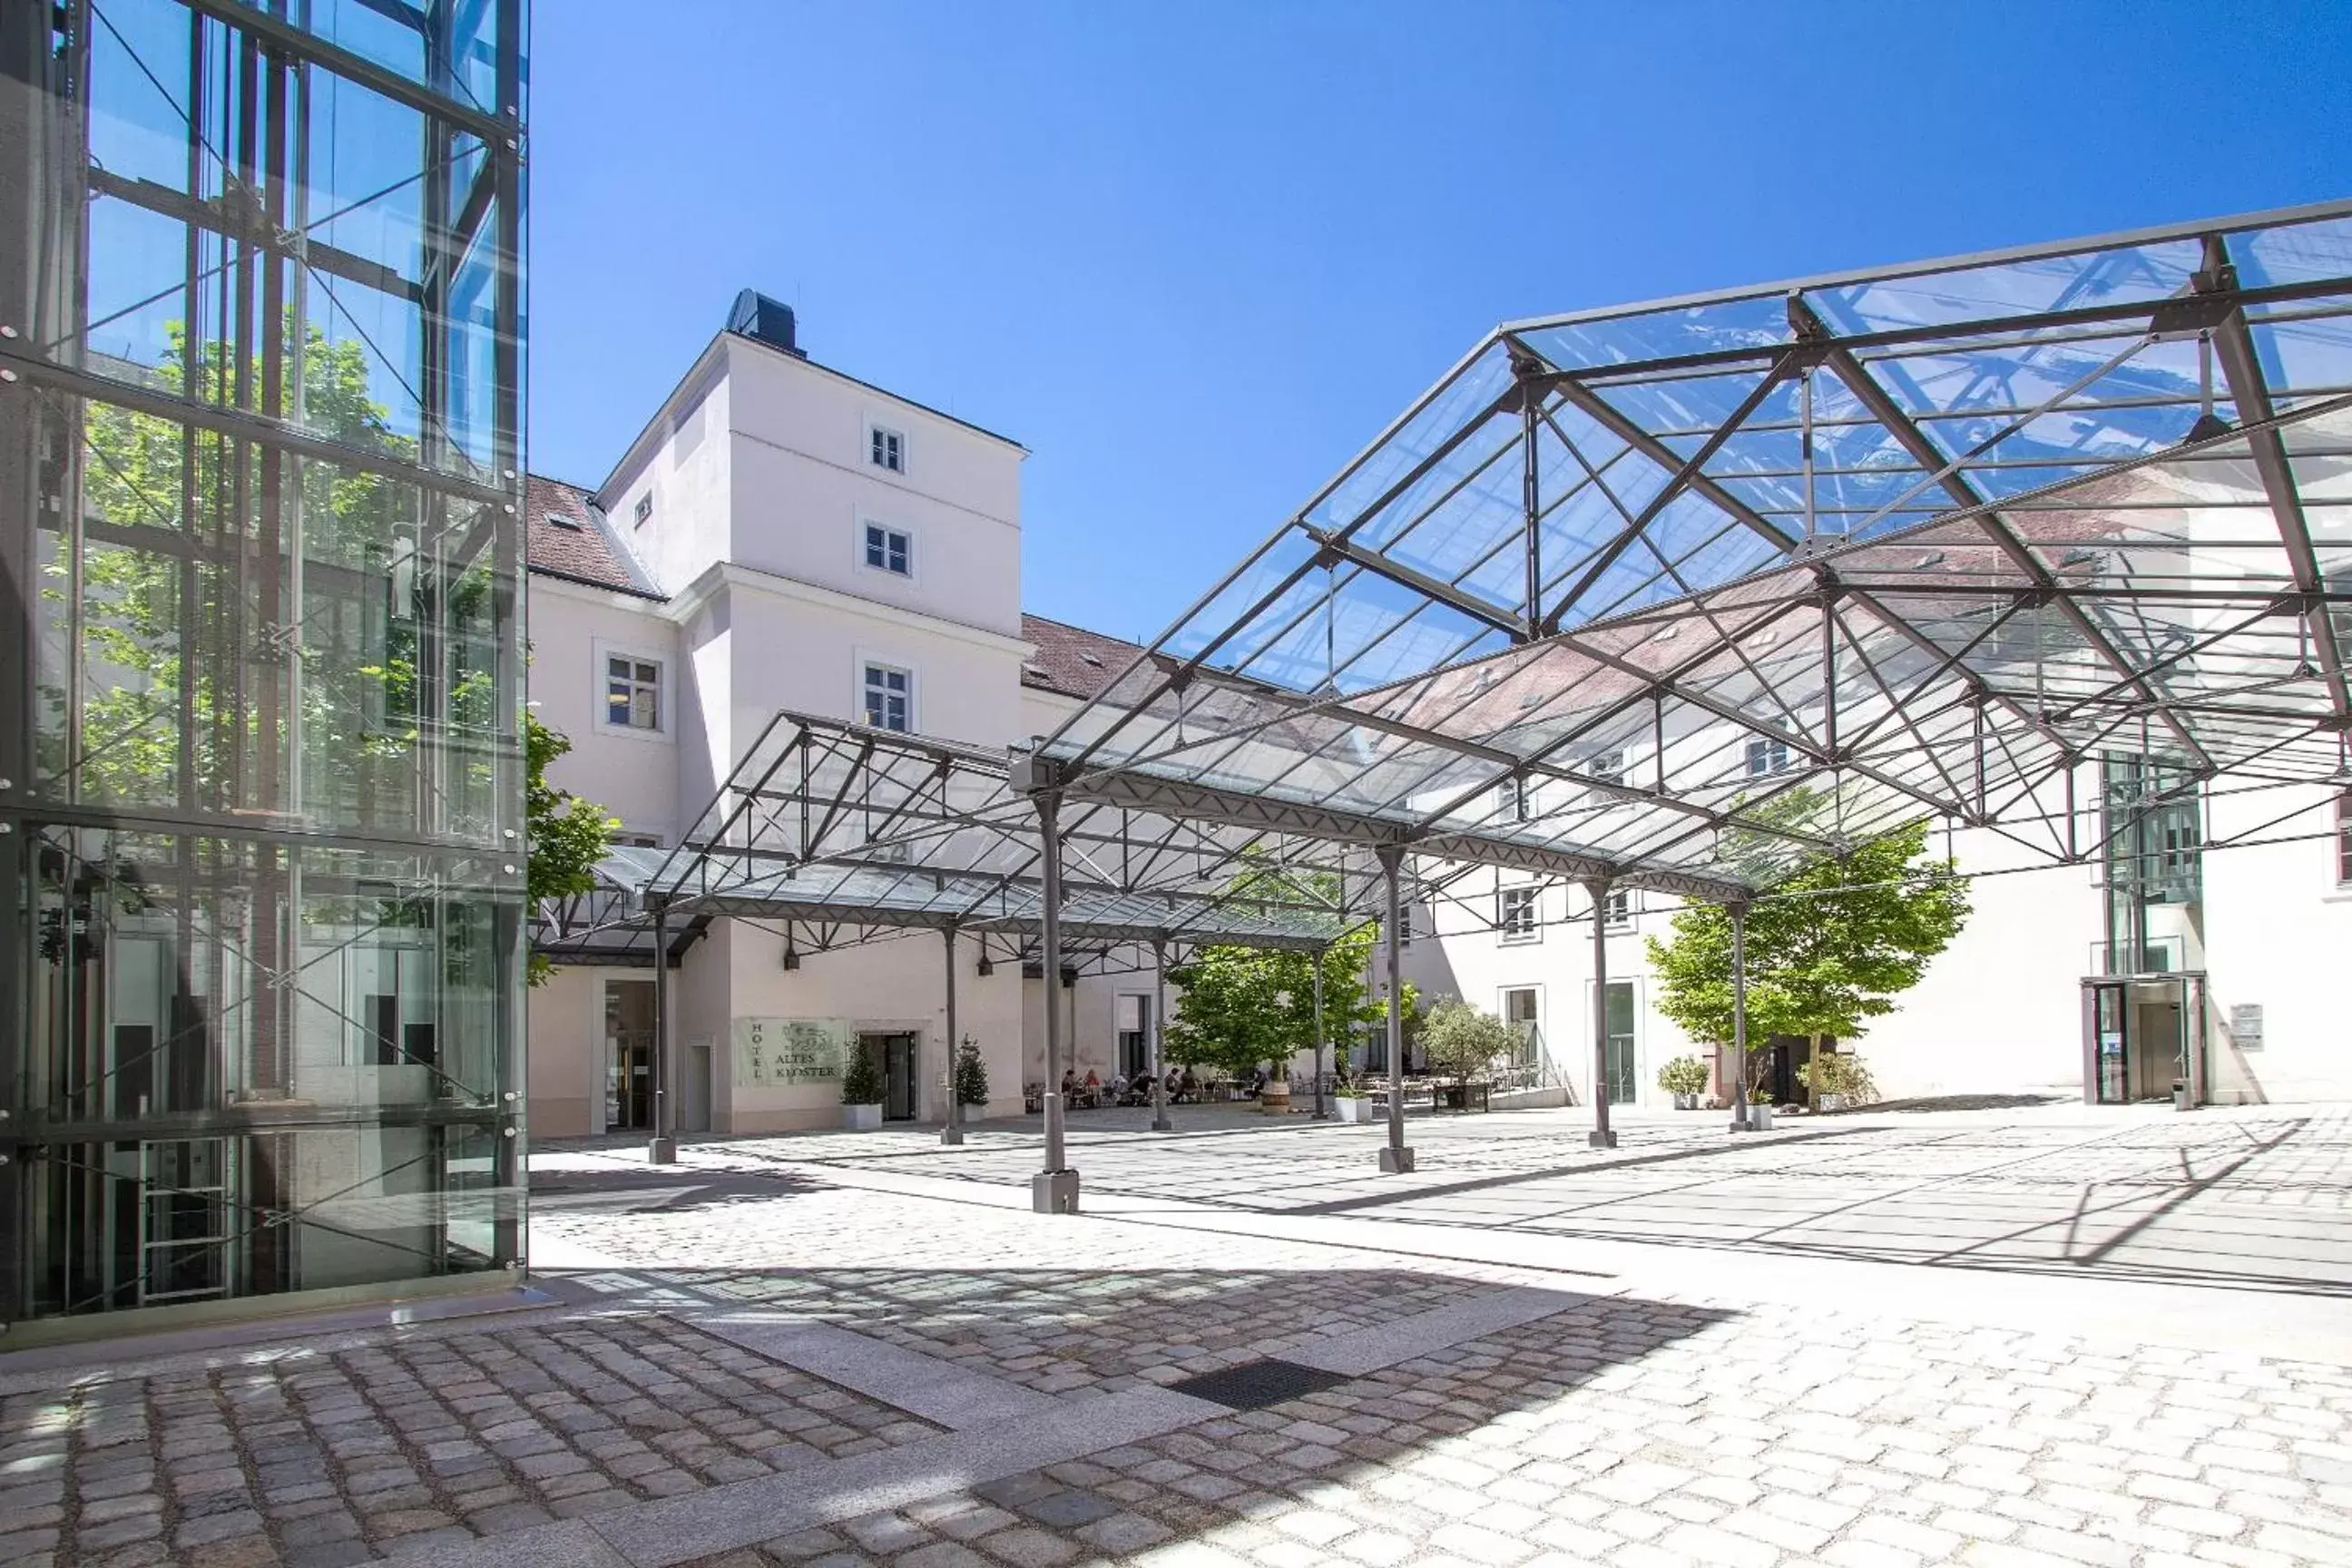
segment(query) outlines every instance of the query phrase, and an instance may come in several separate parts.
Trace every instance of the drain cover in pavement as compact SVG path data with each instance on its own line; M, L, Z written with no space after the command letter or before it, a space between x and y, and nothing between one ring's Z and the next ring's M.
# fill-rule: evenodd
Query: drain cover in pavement
M1178 1392L1240 1409L1260 1409L1351 1381L1348 1376L1278 1359L1264 1359L1198 1376L1168 1386Z

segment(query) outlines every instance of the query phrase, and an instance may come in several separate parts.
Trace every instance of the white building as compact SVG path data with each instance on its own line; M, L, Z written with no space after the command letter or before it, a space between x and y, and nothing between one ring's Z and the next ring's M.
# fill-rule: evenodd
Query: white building
M2352 1098L2352 1016L2333 963L2352 951L2352 798L2305 787L2206 794L2194 809L2194 843L2263 842L2170 857L2181 873L2167 901L2148 909L2146 962L2097 1017L2092 983L2107 975L2105 867L2052 866L1996 834L1937 823L1930 846L1970 875L1971 918L1962 934L1892 1014L1840 1048L1860 1053L1886 1099L1995 1094L2082 1094L2088 1039L2123 1033L2124 1074L2099 1096L2111 1100L2167 1097L2180 1038L2201 1044L2202 1099L2221 1104ZM1403 973L1428 996L1454 995L1537 1028L1547 1057L1580 1103L1590 1103L1595 1068L1591 904L1583 889L1481 871L1412 909ZM1632 890L1615 894L1605 931L1612 1101L1666 1108L1657 1071L1674 1057L1697 1055L1725 1082L1728 1065L1659 1013L1645 937L1671 940L1675 899ZM2086 763L2077 774L2078 831L2084 845L2101 838L2099 765ZM1790 1077L1805 1047L1789 1040L1770 1058L1782 1097L1797 1097Z
M539 718L573 742L549 776L616 816L624 842L674 846L778 710L848 720L992 748L1048 729L1138 651L1133 646L1020 612L1020 445L811 361L796 345L790 310L749 295L660 405L605 479L592 489L534 477L529 487L530 690ZM833 1020L870 1039L888 1078L887 1115L929 1121L944 1111L945 951L936 932L887 933L838 951L794 952L784 931L744 919L718 919L679 932L671 1038L679 1042L680 1127L735 1133L837 1123L839 1097L831 1086L754 1087L735 1083L730 1044L736 1019ZM570 963L530 997L531 1126L545 1137L647 1127L653 989L650 969ZM982 1046L996 1113L1019 1110L1023 1084L1040 1079L1045 984L968 940L959 945L958 1029ZM1133 1037L1145 975L1060 986L1080 1071L1116 1066L1121 1021Z

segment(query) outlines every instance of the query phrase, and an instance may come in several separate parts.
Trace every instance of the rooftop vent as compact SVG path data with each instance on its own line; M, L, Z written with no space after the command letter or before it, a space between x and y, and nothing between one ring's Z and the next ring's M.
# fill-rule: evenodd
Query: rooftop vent
M795 318L792 308L748 288L738 294L728 317L727 329L771 345L804 359L808 356L797 344Z

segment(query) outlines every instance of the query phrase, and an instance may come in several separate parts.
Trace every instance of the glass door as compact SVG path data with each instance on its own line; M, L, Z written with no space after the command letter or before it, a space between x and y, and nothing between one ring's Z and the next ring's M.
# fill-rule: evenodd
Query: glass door
M605 1125L608 1131L650 1129L652 1118L652 1065L655 986L651 981L607 979L605 992L606 1079Z
M1606 1026L1607 1095L1612 1104L1632 1104L1637 1100L1634 984L1630 982L1610 982L1606 987Z
M2105 1105L2128 1102L2126 1066L2129 1009L2126 986L2119 982L2092 984L2089 1014L2095 1078L2095 1100Z
M911 1121L916 1118L917 1072L917 1037L911 1033L884 1036L880 1042L885 1089L883 1116L886 1121Z

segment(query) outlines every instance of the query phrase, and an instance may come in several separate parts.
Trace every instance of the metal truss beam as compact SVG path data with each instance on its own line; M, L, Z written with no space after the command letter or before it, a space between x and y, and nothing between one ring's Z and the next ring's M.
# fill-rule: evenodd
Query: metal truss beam
M2082 606L2066 596L2066 590L1957 467L1949 457L1912 421L1892 396L1846 349L1832 348L1824 353L1823 363L1927 474L1939 476L1936 482L1958 505L1973 512L1978 524L2019 571L2032 579L2037 589L2051 594L2080 637L2123 677L2137 679L2133 666ZM2168 719L2168 726L2202 768L2211 763L2187 726ZM1828 331L1801 300L1790 300L1790 313L1827 338ZM2137 689L2150 700L2156 695L2140 680Z

